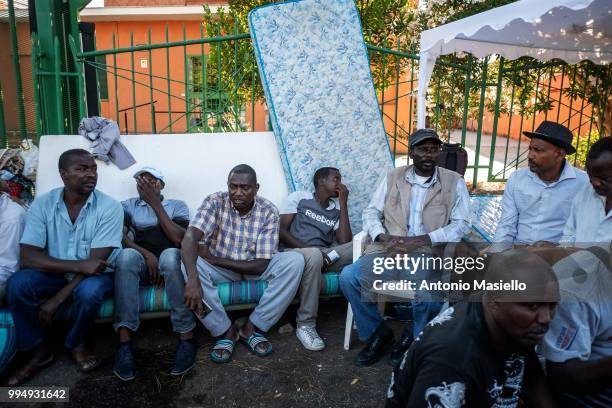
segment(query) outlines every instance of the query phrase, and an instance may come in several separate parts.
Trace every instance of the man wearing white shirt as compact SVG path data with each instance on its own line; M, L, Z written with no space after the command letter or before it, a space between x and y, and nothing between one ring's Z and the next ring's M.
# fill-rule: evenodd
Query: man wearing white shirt
M605 137L596 142L590 149L587 156L586 167L590 182L586 184L573 201L569 216L563 232L561 243L576 246L582 246L599 245L607 248L612 240L612 137Z
M375 303L362 299L362 288L364 297L369 293L371 286L364 277L372 273L375 260L388 254L384 252L389 249L415 256L414 250L426 250L438 244L458 241L469 231L470 223L469 197L464 179L458 173L435 166L440 152L441 139L433 129L419 129L410 136L410 156L414 165L401 167L390 171L378 186L370 203L363 213L364 230L374 242L366 248L366 254L356 262L344 268L340 277L340 286L351 305L356 321L359 339L368 343L356 358L357 365L370 365L377 361L394 340L392 331L385 325ZM413 301L413 331L405 329L399 342L392 352L392 362L397 361L426 323L438 313L442 305L441 301L433 301L426 293L417 301ZM439 271L421 269L411 272L410 278L416 281L424 279L433 280Z
M569 215L572 200L587 183L587 176L584 171L574 168L565 159L566 155L576 153L571 143L573 137L571 131L564 126L550 121L545 121L533 132L522 132L531 139L528 157L528 168L519 169L513 173L506 184L502 201L502 215L494 236L492 250L496 252L509 248L514 244L537 245L543 242L558 243Z
M15 271L19 269L19 244L25 223L25 211L20 205L13 201L5 191L6 186L4 182L0 179L0 278L0 305L4 305L6 298L6 283L8 279Z
M563 245L588 248L583 250L568 249L573 253L555 264L554 269L559 279L562 301L558 304L557 314L543 342L543 353L547 360L547 369L552 385L559 389L559 406L601 407L608 406L612 400L612 300L610 289L612 285L611 253L612 247L612 137L605 137L596 142L590 149L587 156L586 167L590 182L575 198L561 241Z

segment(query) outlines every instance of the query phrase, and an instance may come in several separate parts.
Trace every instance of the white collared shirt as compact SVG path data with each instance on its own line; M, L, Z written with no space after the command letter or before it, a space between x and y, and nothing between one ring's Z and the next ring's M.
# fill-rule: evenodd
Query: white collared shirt
M558 243L562 235L565 224L568 218L572 201L576 195L589 181L585 172L575 168L566 161L564 167L558 180L547 184L528 168L519 169L513 173L506 184L502 201L502 215L494 236L493 242L508 245L515 243L524 244L532 244L538 241L545 241Z
M416 178L413 167L406 175L406 181L411 184L411 195L409 217L407 221L408 227L408 236L415 236L428 234L432 243L457 242L470 230L470 209L469 196L465 182L463 178L458 178L455 194L455 203L451 211L448 225L428 233L422 221L423 203L429 190L435 183L437 179L437 170L431 178L424 183ZM363 228L370 236L374 240L378 235L386 232L382 222L385 196L387 191L387 175L379 184L369 204L363 211Z
M0 284L4 284L7 280L19 267L19 244L25 223L25 210L19 205L11 200L8 195L4 193L0 193Z
M612 238L612 209L606 215L605 206L605 198L597 194L590 183L588 183L576 196L572 202L570 213L564 228L562 237L560 243L581 246L599 245L609 249Z

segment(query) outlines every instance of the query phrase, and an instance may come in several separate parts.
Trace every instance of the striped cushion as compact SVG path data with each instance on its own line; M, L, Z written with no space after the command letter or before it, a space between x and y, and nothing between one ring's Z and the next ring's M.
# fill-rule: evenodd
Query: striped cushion
M267 286L267 281L241 281L222 283L218 285L219 296L224 306L243 304L250 304L258 302ZM12 317L8 310L0 309L0 374L16 353L16 332ZM170 310L164 288L150 287L140 288L140 312L157 312ZM339 273L324 273L321 291L321 296L340 296L339 281ZM109 298L100 308L99 318L112 318L114 313L114 300Z
M257 303L262 296L267 286L267 281L259 280L253 280L251 281L225 282L217 285L219 296L223 305L226 306ZM142 287L140 290L140 312L150 312L169 311L170 307L164 289L155 287ZM321 291L321 296L336 296L341 294L339 286L339 274L336 272L324 273ZM113 316L114 310L114 303L113 299L109 299L102 305L99 316L102 318L109 318Z

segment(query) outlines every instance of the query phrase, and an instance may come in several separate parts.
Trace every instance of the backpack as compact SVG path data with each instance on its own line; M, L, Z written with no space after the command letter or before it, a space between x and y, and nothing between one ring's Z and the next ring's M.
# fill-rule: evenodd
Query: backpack
M467 151L462 147L460 143L443 143L441 151L437 161L437 165L446 169L454 171L464 176L465 174L468 162L468 158Z

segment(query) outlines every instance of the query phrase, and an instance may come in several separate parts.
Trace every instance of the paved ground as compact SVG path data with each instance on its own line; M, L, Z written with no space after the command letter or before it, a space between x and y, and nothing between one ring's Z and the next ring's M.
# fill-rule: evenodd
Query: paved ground
M80 407L262 407L379 407L383 405L391 370L387 356L373 367L358 368L351 362L362 345L355 341L351 350L347 352L342 348L346 302L339 298L323 302L318 330L328 345L324 352L311 352L304 350L294 334L278 334L278 327L294 319L295 306L289 310L281 322L271 330L269 337L276 351L266 359L253 356L242 344L238 346L232 362L222 366L212 363L208 357L212 339L202 328L196 333L200 346L197 365L193 371L182 378L171 378L166 373L172 362L175 341L167 318L143 322L136 342L138 366L137 380L124 384L112 375L112 366L115 341L110 324L97 324L94 336L95 348L104 360L103 366L91 374L82 374L77 371L67 353L62 352L53 364L29 382L26 386L70 386L70 406ZM400 322L392 322L398 336L401 326ZM235 318L245 314L237 312L231 315Z

